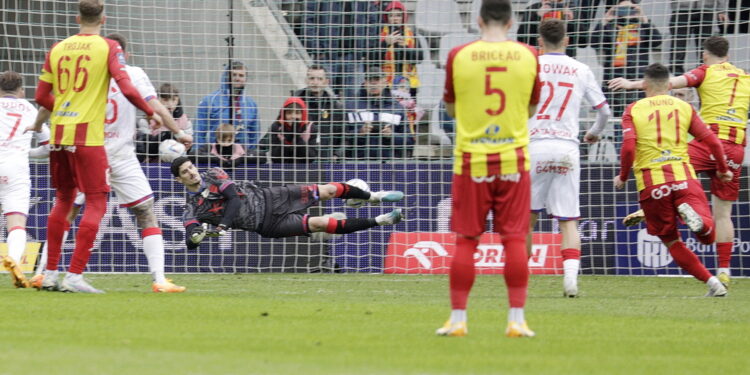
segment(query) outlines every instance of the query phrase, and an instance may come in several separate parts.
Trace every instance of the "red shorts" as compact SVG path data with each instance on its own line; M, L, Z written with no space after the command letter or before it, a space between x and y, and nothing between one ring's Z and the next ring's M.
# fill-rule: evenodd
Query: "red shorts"
M469 175L453 175L452 190L452 204L451 227L453 231L464 236L475 237L480 235L486 231L487 214L491 209L493 213L493 230L506 238L525 238L528 231L530 215L530 207L531 185L528 171L515 175L505 175L506 178L517 177L517 181L507 180L502 180L500 176L483 177L484 182L477 182Z
M648 233L657 236L664 236L671 235L678 239L679 234L678 229L679 222L677 208L681 203L687 203L703 218L704 226L713 227L712 213L701 184L698 180L691 179L684 181L666 183L647 187L640 192L640 204L645 214Z
M694 140L689 143L689 154L692 165L697 173L705 173L710 177L711 183L711 193L722 200L733 201L737 200L739 194L740 182L740 177L742 170L742 164L744 157L744 145L721 141L729 168L734 174L733 178L730 182L724 183L720 181L716 175L716 163L712 156L709 148L700 142Z
M50 171L52 186L57 189L76 189L84 193L110 192L109 179L109 164L104 146L59 146L53 145L50 154ZM54 150L57 148L64 147L59 150Z

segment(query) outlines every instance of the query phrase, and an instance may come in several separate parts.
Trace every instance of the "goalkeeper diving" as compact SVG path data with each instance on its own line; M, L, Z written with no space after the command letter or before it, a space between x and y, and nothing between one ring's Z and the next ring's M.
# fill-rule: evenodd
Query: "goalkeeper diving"
M346 234L371 228L376 226L397 224L403 220L402 209L395 209L389 213L372 218L356 218L340 219L324 216L311 216L305 213L306 209L320 202L334 198L349 199L359 199L375 204L400 201L405 195L399 191L387 191L369 192L345 183L338 183L303 185L292 185L262 188L249 181L234 181L220 168L212 168L201 174L189 158L183 156L174 160L171 165L171 172L177 181L185 186L188 191L183 219L186 232L186 244L189 249L195 249L207 237L223 236L231 228L255 232L264 237L277 238L300 236L308 236L312 233L321 232L332 234Z

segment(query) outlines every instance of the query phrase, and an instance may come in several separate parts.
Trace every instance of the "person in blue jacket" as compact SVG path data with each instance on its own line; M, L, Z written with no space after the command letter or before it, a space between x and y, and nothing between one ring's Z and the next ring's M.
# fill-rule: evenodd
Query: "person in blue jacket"
M251 97L245 94L245 87L247 80L247 69L241 61L233 61L225 67L221 77L221 85L219 89L204 97L199 104L194 129L194 143L198 145L208 145L216 142L215 135L220 124L230 124L235 127L237 143L243 145L248 150L256 148L258 142L260 129L257 105Z

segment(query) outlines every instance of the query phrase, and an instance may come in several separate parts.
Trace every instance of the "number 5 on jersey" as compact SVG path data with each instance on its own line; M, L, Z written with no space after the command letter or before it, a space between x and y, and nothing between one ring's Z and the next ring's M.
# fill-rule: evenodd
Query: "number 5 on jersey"
M485 112L489 115L494 116L501 115L505 108L506 104L506 97L505 92L501 89L496 87L492 87L492 77L491 73L507 72L507 67L486 67L485 74L485 96L498 95L499 102L499 106L495 109L487 108Z

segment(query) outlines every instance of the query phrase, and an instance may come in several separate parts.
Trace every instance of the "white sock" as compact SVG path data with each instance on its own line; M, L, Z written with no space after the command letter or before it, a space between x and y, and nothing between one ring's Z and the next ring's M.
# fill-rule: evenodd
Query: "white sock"
M520 324L524 322L525 320L524 313L524 309L522 308L510 308L509 310L508 317L508 321L511 322L516 322Z
M71 281L78 281L82 279L82 274L77 274L69 272L67 272L64 278Z
M707 280L706 284L710 287L712 288L719 287L717 286L722 284L716 276L712 276Z
M41 274L45 269L48 257L48 243L46 240L43 244L41 252L41 257L37 268L35 274ZM61 244L61 248L63 248L69 233L69 231L64 231L64 232Z
M13 229L8 233L7 238L7 242L8 254L20 267L21 263L21 259L24 253L26 245L26 229Z
M451 323L466 322L467 318L466 310L456 309L455 309L451 311L451 315L450 317Z
M567 278L576 278L578 274L580 265L580 259L568 259L563 261L564 275Z
M731 276L731 273L729 268L718 268L717 271L717 275L721 273L725 273L729 276Z
M143 238L143 247L148 263L150 272L155 283L162 284L166 282L164 271L164 243L162 234L152 234Z

